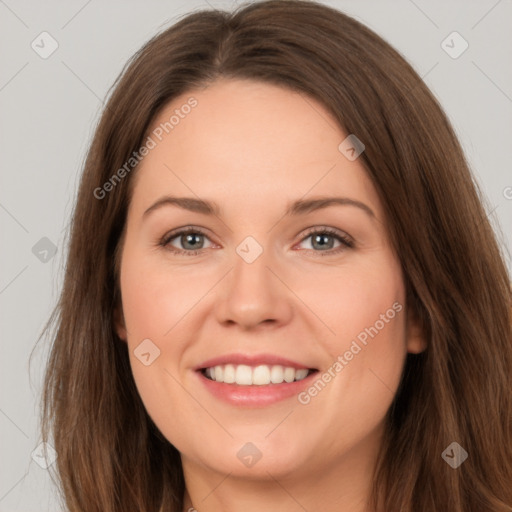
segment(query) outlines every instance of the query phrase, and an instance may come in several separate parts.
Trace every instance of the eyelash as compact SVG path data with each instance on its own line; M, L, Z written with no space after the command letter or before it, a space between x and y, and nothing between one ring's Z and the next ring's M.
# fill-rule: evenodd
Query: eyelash
M316 251L312 249L308 249L307 251L311 251L322 257L337 254L342 251L355 246L354 241L349 237L332 228L326 227L315 227L307 230L300 242L302 242L311 236L317 234L327 234L334 237L341 242L341 246L337 248L323 251ZM160 241L158 245L166 248L172 252L179 255L194 256L199 254L206 249L190 250L191 251L174 248L168 249L168 246L171 241L180 236L190 234L199 234L208 238L207 234L199 228L189 227L166 234Z

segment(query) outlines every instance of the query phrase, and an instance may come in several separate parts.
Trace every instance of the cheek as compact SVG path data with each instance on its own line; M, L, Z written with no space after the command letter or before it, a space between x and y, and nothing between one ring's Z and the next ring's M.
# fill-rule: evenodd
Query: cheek
M300 293L311 303L321 319L330 329L323 338L326 351L329 355L330 360L327 364L333 365L341 355L343 369L337 372L332 392L340 394L339 401L346 403L353 397L352 407L362 407L364 401L384 404L391 400L399 384L406 353L405 312L405 293L400 266L390 253L385 253L364 265L340 270L330 276L329 286L319 282L315 287L308 281Z
M198 299L193 287L188 286L184 277L180 277L179 272L171 272L157 266L146 256L139 254L134 250L125 249L120 279L121 283L123 311L127 335L127 341L133 375L141 397L149 412L161 409L159 401L162 397L162 389L170 398L175 393L172 376L178 377L178 364L186 347L179 343L180 338L177 334L182 326L179 321L185 318L187 312Z
M368 331L375 333L375 327L382 339L392 337L399 345L404 341L401 329L405 307L404 285L399 265L390 253L382 251L356 265L341 266L337 269L301 278L295 287L296 292L331 332L325 336L332 355L338 355L340 351L348 349L352 340L359 336L363 342L365 337L372 339Z
M207 291L211 277L194 275L193 280L186 268L179 269L155 264L154 258L135 255L126 259L121 270L121 284L124 315L129 338L133 342L146 338L161 340L170 335L170 331L181 321Z
M123 309L127 331L131 368L138 392L148 414L168 439L179 446L182 433L180 422L196 413L191 407L189 397L177 382L181 380L179 363L186 348L180 341L180 329L186 327L186 321L183 325L179 322L186 318L187 313L200 297L198 290L191 286L185 276L175 271L165 271L164 266L158 267L146 257L134 253L126 253L121 270L121 282ZM149 344L145 350L150 353L150 364L146 365L136 356L142 352L138 349L143 341L149 339L154 345ZM181 411L179 417L175 413L176 408ZM155 345L159 352L154 352Z

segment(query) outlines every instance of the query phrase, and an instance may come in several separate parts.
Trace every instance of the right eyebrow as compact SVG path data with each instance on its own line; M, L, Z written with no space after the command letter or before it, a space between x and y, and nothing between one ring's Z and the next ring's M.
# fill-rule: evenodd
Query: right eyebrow
M216 203L190 197L184 197L164 196L159 199L144 212L143 217L145 217L153 211L166 205L174 205L187 210L198 213L209 215L219 215L220 209Z

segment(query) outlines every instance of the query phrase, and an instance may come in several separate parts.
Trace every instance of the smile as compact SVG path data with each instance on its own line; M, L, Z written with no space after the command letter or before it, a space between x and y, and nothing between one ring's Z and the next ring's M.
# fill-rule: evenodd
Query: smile
M226 364L206 368L202 370L204 376L209 379L221 383L234 384L241 386L249 386L254 385L259 386L273 384L291 383L305 379L313 370L302 368L299 369L280 365L264 365L252 366L241 364L237 365L231 364Z
M236 407L265 407L294 397L310 384L319 370L308 366L305 358L302 362L271 354L229 354L204 361L193 369L199 378L200 383L210 394L224 402Z

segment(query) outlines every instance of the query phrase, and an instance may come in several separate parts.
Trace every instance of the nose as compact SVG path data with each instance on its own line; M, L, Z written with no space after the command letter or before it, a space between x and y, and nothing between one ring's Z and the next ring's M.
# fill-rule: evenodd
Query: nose
M262 254L254 261L249 263L236 253L233 258L233 269L225 276L215 307L215 313L218 321L226 326L235 324L244 330L250 330L261 327L282 326L289 322L293 315L293 294L286 282L285 276L280 271L280 266L275 264L267 251L263 250Z

